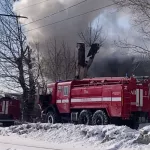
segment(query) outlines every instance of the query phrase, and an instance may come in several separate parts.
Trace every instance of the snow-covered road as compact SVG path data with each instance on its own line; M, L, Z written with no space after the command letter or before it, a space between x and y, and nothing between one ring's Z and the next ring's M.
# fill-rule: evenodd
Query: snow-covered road
M69 146L61 144L55 144L47 142L41 141L37 141L30 139L21 138L16 136L0 136L0 150L78 150L74 148L71 145Z
M48 144L48 143L31 140L19 138L19 140L16 136L15 138L11 136L12 137L8 137L0 136L0 150L48 150L46 149L53 150L61 150L59 149L55 148L57 149L52 148L53 145Z

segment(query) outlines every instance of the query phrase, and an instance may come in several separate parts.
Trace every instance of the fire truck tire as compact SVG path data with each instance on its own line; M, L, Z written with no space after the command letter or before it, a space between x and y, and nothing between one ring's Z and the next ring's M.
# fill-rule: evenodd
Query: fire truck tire
M78 120L79 125L80 124L91 125L92 123L92 115L91 111L86 110L82 110L80 113Z
M134 120L130 120L128 124L127 125L132 129L136 129L136 131L139 127L139 123L138 119L135 118Z
M49 111L46 116L46 122L49 123L54 124L58 122L57 119L58 121L57 116L57 114L51 111Z
M136 129L136 131L139 127L139 124L135 122L133 122L128 126L132 129Z
M94 114L92 118L92 124L95 125L107 125L108 123L108 117L106 113L102 110L97 110Z

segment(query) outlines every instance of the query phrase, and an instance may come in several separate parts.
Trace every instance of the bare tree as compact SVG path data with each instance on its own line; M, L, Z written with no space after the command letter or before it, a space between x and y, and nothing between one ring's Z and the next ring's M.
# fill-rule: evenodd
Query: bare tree
M148 0L113 0L116 5L119 9L130 10L130 13L133 13L131 14L134 27L137 27L139 34L142 40L141 43L143 44L135 43L133 44L126 40L120 41L119 40L120 46L121 44L123 48L129 48L138 53L144 54L145 53L146 55L150 53L149 47L150 31L150 1Z
M75 58L74 53L65 41L59 41L54 38L55 39L51 39L47 42L46 43L46 56L43 57L44 61L43 65L44 69L44 74L47 78L53 80L51 81L65 80L74 78L75 74Z
M95 56L100 48L102 47L105 41L106 37L105 38L103 34L102 36L102 27L99 26L99 23L96 23L98 24L94 27L93 27L90 25L86 30L79 33L79 37L83 43L85 43L87 49L90 48L89 52L88 52L84 68L84 73L83 77L87 77L88 71L92 64L94 60Z
M37 68L38 70L38 68L34 66L34 62L32 58L33 50L28 46L25 48L27 49L27 53L24 57L25 62L27 66L27 72L28 78L27 83L28 81L28 90L29 88L28 96L29 94L27 105L28 112L27 112L29 116L32 116L32 113L33 111L36 98L35 96L36 94L36 84L38 77L38 75L34 75L33 70L34 72ZM35 70L33 69L36 68Z
M62 57L63 55L62 68L63 68L62 73L63 71L62 75L62 79L66 79L65 80L74 78L75 76L75 52L71 49L67 43L68 42L62 41L61 43Z
M142 70L142 73L147 75L150 74L149 66L150 62L149 59L150 61L150 51L148 45L146 45L144 40L141 40L141 43L130 43L130 41L123 39L125 40L120 40L120 39L117 41L115 41L116 46L127 51L130 55L134 56L134 60L130 67L131 67L131 70L130 75L137 73L138 74L142 74L138 71L141 70Z
M0 55L0 70L1 68L0 77L4 79L5 79L5 83L7 83L7 88L15 89L19 89L20 87L20 91L22 91L23 104L24 112L25 113L27 118L31 115L28 109L29 104L28 104L32 99L34 103L34 101L33 97L34 97L35 86L34 79L32 71L31 54L31 50L28 45L26 41L26 36L24 35L22 27L18 19L19 18L1 17L0 18L0 48L1 46ZM6 14L10 14L15 15L15 13L11 10L13 10L12 1L10 0L6 0L4 1L0 1L0 9Z
M95 27L92 27L91 25L86 29L83 31L82 31L78 34L80 39L82 39L80 40L86 44L86 47L91 47L92 44L97 43L101 45L102 47L104 40L105 42L105 37L102 35L103 29L101 26L99 26L98 22Z
M132 53L136 53L136 55L140 55L140 59L135 65L135 69L134 67L133 72L135 72L139 70L139 68L143 69L144 68L146 74L149 73L150 73L148 70L150 55L150 51L149 47L150 45L149 41L150 37L150 1L148 0L114 0L114 2L118 7L121 11L123 8L126 12L126 10L130 10L130 13L132 18L134 29L136 28L140 39L139 42L137 42L135 41L134 43L129 40L126 39L122 40L119 39L117 42L115 40L116 45L121 48L125 49Z

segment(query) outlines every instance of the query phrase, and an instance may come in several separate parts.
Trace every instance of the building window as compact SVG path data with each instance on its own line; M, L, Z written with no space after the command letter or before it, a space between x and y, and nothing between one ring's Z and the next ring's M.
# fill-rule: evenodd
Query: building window
M68 86L64 86L64 96L68 96L69 94L69 87Z

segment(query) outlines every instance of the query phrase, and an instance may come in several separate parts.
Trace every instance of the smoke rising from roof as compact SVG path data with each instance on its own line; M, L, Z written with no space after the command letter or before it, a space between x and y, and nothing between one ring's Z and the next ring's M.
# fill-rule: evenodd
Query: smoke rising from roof
M136 36L134 32L132 34L129 19L129 15L123 12L116 12L115 6L104 9L78 17L52 25L46 26L47 25L71 17L102 7L112 4L112 0L89 0L77 6L57 14L50 17L36 21L36 20L52 14L82 1L83 0L48 0L42 3L41 0L33 0L35 1L27 0L21 0L14 3L14 11L19 15L27 16L29 19L27 20L23 19L19 20L24 24L25 32L27 35L29 42L37 42L43 43L50 38L54 38L53 37L65 40L73 47L75 47L76 43L80 41L78 34L79 32L85 30L92 23L93 29L97 23L104 28L103 30L107 38L105 43L103 47L100 51L95 60L97 62L101 62L101 57L108 59L110 59L110 57L118 48L114 47L113 44L114 40L119 36L124 38L125 37L130 37L130 40L133 42L132 36ZM114 57L118 60L121 57ZM37 3L40 4L33 5Z

